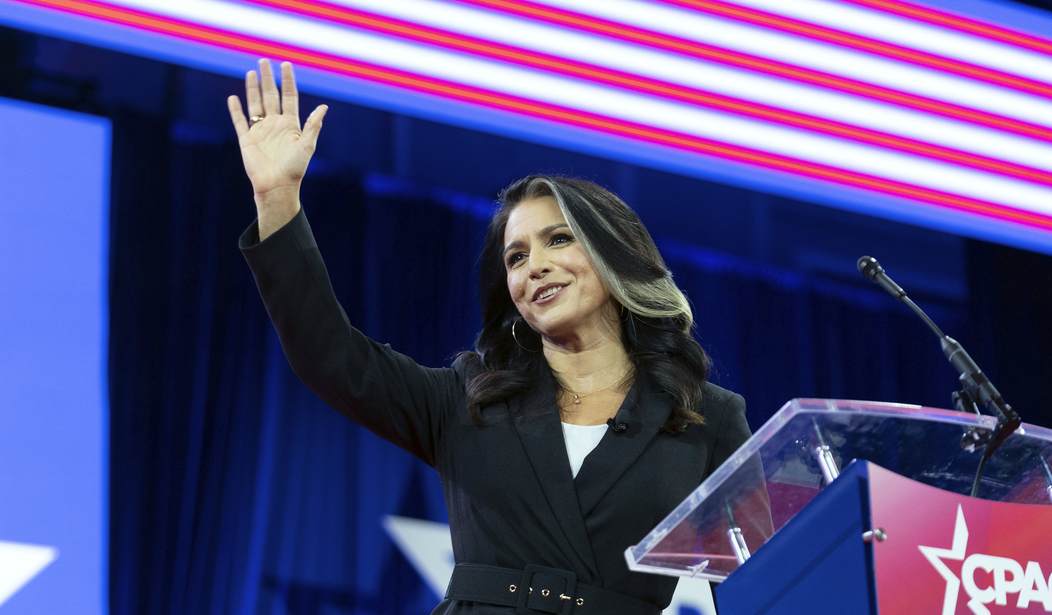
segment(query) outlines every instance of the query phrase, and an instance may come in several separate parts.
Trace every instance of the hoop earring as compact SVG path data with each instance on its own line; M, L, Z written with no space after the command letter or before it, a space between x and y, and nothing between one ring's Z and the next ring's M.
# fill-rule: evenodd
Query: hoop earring
M516 334L516 324L523 319L520 318L513 321L511 327L511 334L516 344L524 351L534 353L539 351L529 349L522 345L519 341Z

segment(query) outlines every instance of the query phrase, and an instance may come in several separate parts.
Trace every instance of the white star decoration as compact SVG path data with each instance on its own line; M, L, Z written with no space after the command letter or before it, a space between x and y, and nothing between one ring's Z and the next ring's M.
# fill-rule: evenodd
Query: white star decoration
M13 542L0 540L0 606L27 584L58 557L58 551L54 547Z
M919 550L946 581L946 587L943 604L942 615L953 615L956 610L960 585L960 579L949 569L944 560L960 561L964 559L969 535L962 507L958 504L955 528L952 541L952 545L949 549L926 546L918 546Z

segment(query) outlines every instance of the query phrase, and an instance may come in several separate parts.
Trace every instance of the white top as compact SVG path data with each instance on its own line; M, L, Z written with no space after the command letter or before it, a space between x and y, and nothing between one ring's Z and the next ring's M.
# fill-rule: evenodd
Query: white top
M587 455L597 446L609 427L607 424L591 425L578 425L562 422L563 433L573 477L576 477Z

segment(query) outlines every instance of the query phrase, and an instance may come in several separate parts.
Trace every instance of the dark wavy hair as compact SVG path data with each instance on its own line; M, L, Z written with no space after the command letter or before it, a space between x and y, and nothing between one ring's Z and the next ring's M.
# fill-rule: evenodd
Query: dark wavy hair
M522 201L549 196L556 201L577 241L581 244L597 274L620 308L621 340L638 376L645 373L670 400L673 410L663 429L670 432L682 432L691 424L704 423L698 409L711 360L692 335L693 317L688 301L675 283L651 236L637 216L618 196L591 181L563 176L531 175L511 183L499 194L499 206L488 227L480 259L480 298L483 324L472 351L460 354L475 374L466 385L470 412L476 423L483 424L482 408L525 391L550 369L542 353L522 348L541 348L540 336L523 322L517 328L518 343L512 336L512 325L521 318L509 294L502 255L505 229L511 211Z

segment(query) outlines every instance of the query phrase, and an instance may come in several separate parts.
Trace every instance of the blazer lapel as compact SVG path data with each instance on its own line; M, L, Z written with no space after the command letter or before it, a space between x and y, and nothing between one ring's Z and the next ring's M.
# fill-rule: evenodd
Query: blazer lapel
M609 429L598 445L585 459L575 480L576 492L581 513L586 518L606 493L638 458L661 429L671 412L671 406L667 397L652 390L645 375L637 379L627 395L616 417L616 421L626 424L627 428L622 434Z
M526 393L510 401L514 424L534 471L541 488L568 543L593 577L597 575L597 568L577 496L567 453L558 410L555 399L555 385L548 369L543 369L539 384Z

